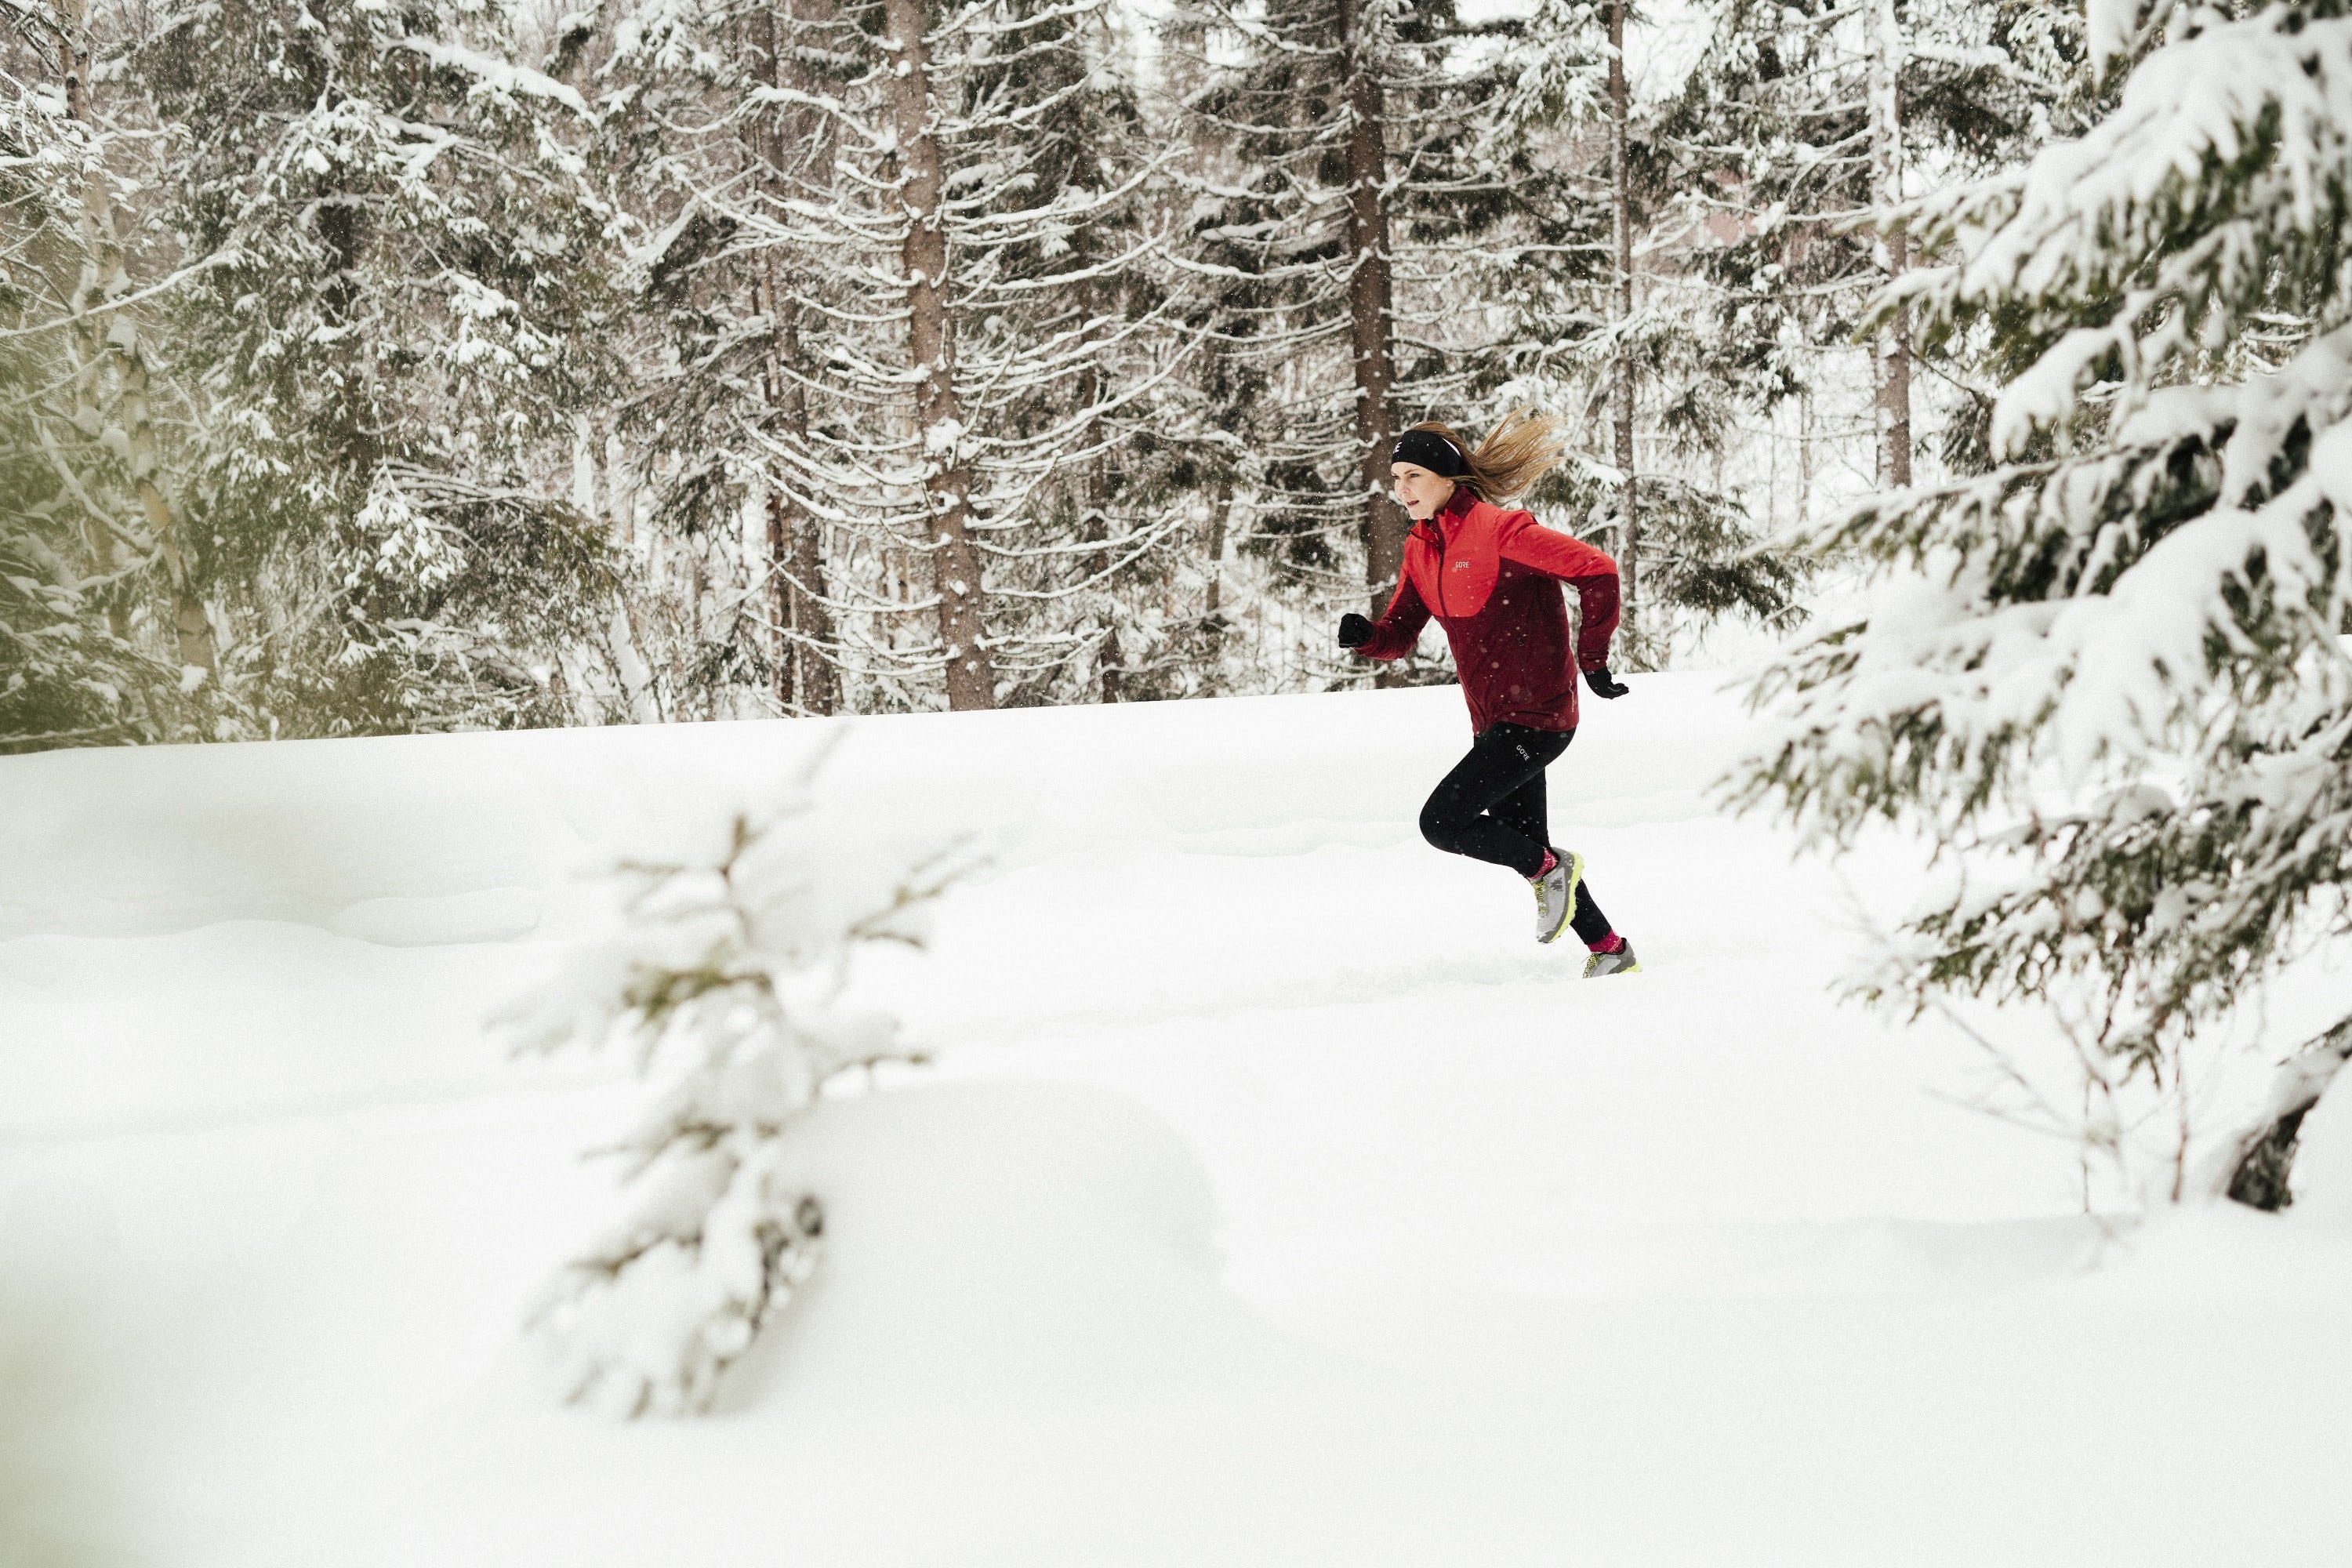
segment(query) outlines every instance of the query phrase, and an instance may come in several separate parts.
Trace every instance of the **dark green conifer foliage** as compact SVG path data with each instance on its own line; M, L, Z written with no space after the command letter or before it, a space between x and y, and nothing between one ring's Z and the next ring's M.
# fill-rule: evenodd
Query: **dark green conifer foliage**
M166 219L189 255L221 258L176 298L179 374L202 399L186 499L205 580L216 585L233 626L223 679L248 708L300 735L561 722L572 712L560 676L563 651L595 625L610 576L601 542L564 501L546 451L567 425L599 342L598 221L575 150L583 106L564 88L506 58L502 14L488 6L260 0L252 5L174 5L159 14L134 61L163 119L179 129Z

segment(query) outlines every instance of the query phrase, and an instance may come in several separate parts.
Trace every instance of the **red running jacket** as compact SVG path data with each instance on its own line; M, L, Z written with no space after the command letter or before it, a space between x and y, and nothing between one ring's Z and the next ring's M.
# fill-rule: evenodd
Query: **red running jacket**
M1354 651L1366 658L1394 660L1411 650L1433 611L1447 636L1475 734L1500 721L1555 732L1578 726L1578 670L1603 668L1619 616L1619 579L1614 560L1573 537L1542 527L1525 510L1504 510L1458 486L1444 508L1409 531L1398 588L1367 641ZM1580 635L1571 661L1568 619L1559 582L1572 584L1580 597Z

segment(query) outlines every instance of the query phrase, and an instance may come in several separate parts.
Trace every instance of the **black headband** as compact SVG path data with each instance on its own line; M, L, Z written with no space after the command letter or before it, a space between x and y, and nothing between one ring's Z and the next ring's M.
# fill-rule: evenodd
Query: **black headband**
M1392 449L1391 462L1416 465L1442 477L1459 478L1468 473L1468 466L1463 454L1452 442L1433 431L1416 429L1406 432L1397 439Z

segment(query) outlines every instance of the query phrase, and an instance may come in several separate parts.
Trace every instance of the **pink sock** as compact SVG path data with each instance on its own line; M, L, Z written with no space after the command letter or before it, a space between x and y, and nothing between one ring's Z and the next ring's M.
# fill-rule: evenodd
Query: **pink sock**
M1559 864L1558 857L1547 847L1542 866L1538 872L1528 880L1533 881L1539 881L1556 868Z
M1612 953L1622 950L1624 945L1624 938L1612 931L1598 942L1588 943L1590 950L1595 953Z

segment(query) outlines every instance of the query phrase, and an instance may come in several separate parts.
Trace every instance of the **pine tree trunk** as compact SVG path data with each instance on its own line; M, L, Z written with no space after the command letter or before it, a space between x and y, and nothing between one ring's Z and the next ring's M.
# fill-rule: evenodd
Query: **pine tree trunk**
M1872 37L1869 102L1874 205L1888 210L1902 200L1902 172L1899 76L1905 45L1892 0L1872 0ZM1911 484L1910 353L1907 311L1897 309L1879 332L1874 353L1878 484L1883 489L1906 489ZM1876 244L1879 267L1890 284L1907 268L1907 236L1899 229L1881 232Z
M69 305L76 319L73 332L76 360L74 426L82 429L100 428L100 390L92 363L103 353L102 336L88 310L97 293L100 271L97 253L100 244L93 205L87 183L79 226L85 266ZM90 60L84 0L63 0L59 6L60 41L68 116L86 126L93 123L89 101ZM117 542L107 520L93 513L85 519L85 537L97 576L110 579L118 569ZM106 610L110 629L119 640L130 637L130 621L126 593L119 583L107 589Z
M1356 390L1354 422L1365 492L1362 533L1369 598L1373 615L1383 609L1402 566L1408 519L1388 494L1395 426L1391 402L1394 375L1392 299L1383 105L1375 48L1362 0L1339 0L1348 113L1347 163L1349 203L1346 239L1350 263L1349 288L1350 338Z
M827 589L821 521L807 510L791 509L787 547L791 575L790 624L799 637L793 662L794 692L801 712L827 716L839 710L841 700L839 672L823 648L833 645L835 630L831 613L824 598ZM806 430L805 396L801 393L796 431L804 440Z
M1207 553L1209 565L1203 620L1213 624L1221 615L1224 554L1227 537L1229 513L1232 502L1230 479L1220 479L1213 489L1211 498L1211 530Z
M1124 700L1124 651L1115 619L1107 626L1099 656L1099 694L1101 702L1115 703ZM1109 532L1107 508L1108 487L1104 455L1098 451L1089 458L1086 501L1089 515L1087 526L1090 537L1107 540ZM1108 548L1094 557L1092 569L1097 575L1110 573L1114 558ZM1107 601L1115 605L1118 602L1107 576L1103 587ZM1087 377L1090 384L1094 375L1090 370Z
M1621 333L1630 328L1633 313L1633 278L1631 255L1631 190L1627 139L1631 96L1622 57L1626 9L1625 0L1612 0L1608 12L1609 45L1610 153L1616 307ZM1639 623L1640 511L1634 458L1634 374L1630 346L1621 340L1614 365L1614 461L1621 474L1619 550L1621 634L1630 647L1636 639Z
M838 673L821 649L831 643L835 630L824 597L826 591L820 521L804 508L793 506L780 488L772 483L767 495L766 540L772 613L777 628L775 696L786 713L829 715L839 706ZM793 371L800 363L799 306L787 289L773 246L763 253L762 279L770 327L765 367L767 405L780 420L787 441L796 449L806 449L809 425L806 384ZM797 125L779 108L757 144L772 200L781 197L782 171L796 131L814 137L824 133L818 124ZM777 9L765 12L765 51L770 85L779 92L810 87L790 58L788 28L779 26ZM794 0L782 0L786 21L797 19Z
M928 547L932 557L949 706L957 711L994 707L994 674L983 631L984 601L979 556L969 533L970 472L964 458L961 410L954 382L954 343L946 285L948 250L942 209L944 176L929 89L929 58L922 0L885 0L886 23L898 67L887 77L902 182L900 195L908 223L901 255L908 279L909 363L922 377L916 395L916 421L928 507Z
M1085 538L1107 542L1111 531L1108 511L1109 477L1099 417L1090 418L1085 434L1086 445L1094 448L1087 458L1080 494ZM1100 585L1106 604L1111 607L1098 653L1098 694L1102 703L1116 703L1124 700L1124 651L1114 616L1118 599L1108 579L1115 561L1108 546L1090 558L1089 573L1105 578ZM1099 365L1090 361L1079 374L1076 394L1081 409L1098 410L1102 401L1102 379ZM1085 279L1076 286L1077 303L1082 318L1090 322L1099 320L1100 307L1094 279Z

